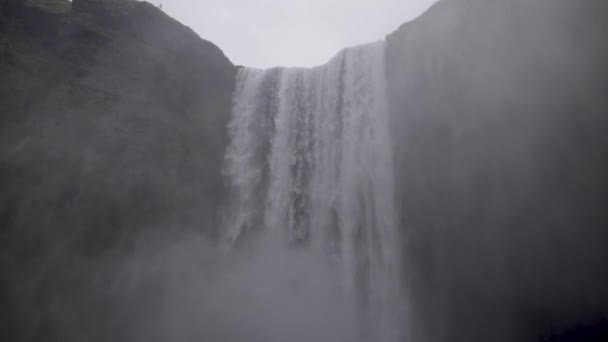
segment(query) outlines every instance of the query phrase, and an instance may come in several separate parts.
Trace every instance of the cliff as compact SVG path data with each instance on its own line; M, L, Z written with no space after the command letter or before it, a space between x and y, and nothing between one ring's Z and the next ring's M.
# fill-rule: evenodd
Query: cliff
M406 237L408 281L412 290L415 341L507 341L542 340L569 331L589 331L608 317L608 278L604 269L608 254L608 134L608 87L608 43L606 39L608 11L605 1L519 1L441 0L427 12L388 36L387 67L400 188L401 225Z
M411 299L411 332L415 341L524 341L549 340L557 334L586 328L608 318L608 283L604 266L608 256L608 134L608 74L607 7L604 0L443 0L387 37L387 74L398 175L400 220L405 239L404 267ZM215 237L225 191L220 170L236 69L219 49L146 2L119 0L0 0L0 323L0 341L114 341L161 340L153 333L162 330L177 341L194 339L190 331L173 331L165 326L190 328L188 318L198 313L185 310L178 317L166 317L162 309L162 280L142 277L135 286L126 279L116 295L109 263L146 243L136 237L158 233L161 238L193 230ZM148 335L134 337L132 327L139 324ZM160 327L149 327L148 315L154 316ZM198 294L198 283L188 284Z
M131 249L140 231L199 231L212 236L216 228L223 187L220 169L224 151L226 123L229 117L235 68L220 50L149 3L132 1L113 1L110 6L87 6L74 12L68 0L2 0L0 4L0 225L0 322L0 341L15 341L42 338L47 341L66 340L54 311L57 305L67 308L85 291L96 291L88 281L96 274L99 260ZM82 313L82 323L82 330L86 332L86 314ZM93 340L93 336L81 336L83 340ZM91 334L97 334L99 329L89 329Z

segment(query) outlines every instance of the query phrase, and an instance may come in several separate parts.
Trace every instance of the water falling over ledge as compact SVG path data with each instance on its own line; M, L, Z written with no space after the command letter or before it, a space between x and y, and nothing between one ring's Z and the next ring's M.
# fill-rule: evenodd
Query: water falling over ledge
M286 262L272 273L277 282L285 281L288 286L307 287L311 278L316 283L327 283L320 287L328 291L323 294L342 302L353 317L355 330L349 338L394 342L403 336L401 278L398 265L400 257L395 204L395 181L385 74L384 41L347 49L325 65L313 68L240 69L237 79L232 117L229 127L230 144L227 150L224 171L231 188L231 202L226 214L224 231L227 239L234 242L254 236L265 242L260 249L277 251L276 257L291 261L291 254L304 255L306 271L298 273L298 262Z

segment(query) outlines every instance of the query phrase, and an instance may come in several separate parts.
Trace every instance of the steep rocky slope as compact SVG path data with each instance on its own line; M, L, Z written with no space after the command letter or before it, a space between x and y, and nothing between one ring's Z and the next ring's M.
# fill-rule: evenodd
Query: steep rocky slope
M15 341L43 337L47 341L69 341L75 336L63 336L55 309L80 317L69 326L85 325L93 321L86 318L87 313L69 309L86 291L96 291L91 283L98 263L109 255L128 252L140 231L199 231L213 235L216 228L223 187L220 169L224 150L225 126L229 116L235 68L219 49L146 2L124 1L96 1L104 6L76 6L73 12L68 0L1 0L0 5L0 199L0 308L0 341ZM81 336L81 340L93 341L93 337ZM96 336L103 341L111 337Z
M407 237L406 259L412 292L416 341L512 341L535 340L577 328L593 330L593 324L608 319L608 277L605 264L608 257L608 99L608 7L604 1L519 1L444 0L388 37L388 74L400 187L401 225Z

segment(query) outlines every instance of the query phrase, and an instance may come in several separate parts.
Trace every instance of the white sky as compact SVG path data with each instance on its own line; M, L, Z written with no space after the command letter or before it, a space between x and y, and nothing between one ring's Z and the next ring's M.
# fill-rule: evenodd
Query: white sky
M164 11L194 30L203 38L212 42L222 49L234 64L255 67L288 66L312 66L325 63L343 48L383 39L403 23L419 15L436 0L147 0L157 5L162 2Z

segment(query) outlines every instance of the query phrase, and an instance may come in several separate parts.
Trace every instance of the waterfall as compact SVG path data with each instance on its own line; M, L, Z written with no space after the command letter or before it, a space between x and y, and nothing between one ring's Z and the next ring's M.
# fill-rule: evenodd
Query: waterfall
M227 239L237 245L242 239L260 237L281 247L285 254L298 252L315 256L323 268L329 267L338 297L352 304L357 317L357 336L376 341L395 341L401 336L402 303L400 294L399 241L395 203L395 181L386 92L384 58L385 42L379 42L344 50L325 65L313 68L278 68L267 70L245 68L239 69L234 97L233 116L228 128L230 141L226 154L225 173L231 189L231 203L226 215L225 234ZM309 277L325 277L320 273Z

